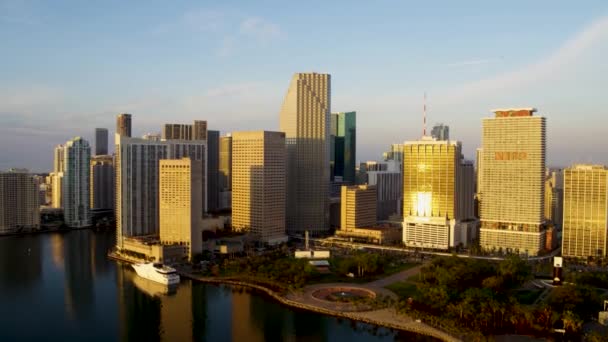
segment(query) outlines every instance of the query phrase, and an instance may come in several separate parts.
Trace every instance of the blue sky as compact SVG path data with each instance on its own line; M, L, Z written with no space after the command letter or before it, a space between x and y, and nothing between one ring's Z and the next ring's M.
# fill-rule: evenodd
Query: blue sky
M451 126L451 137L462 141L465 155L471 159L480 143L481 121L495 107L537 107L548 120L548 164L562 166L577 162L608 163L608 143L606 109L608 105L608 1L313 1L299 2L273 1L214 2L192 1L38 1L0 0L0 168L26 167L38 172L51 169L53 146L78 135L92 139L94 127L106 127L113 131L117 112L133 113L134 135L159 131L163 123L207 119L211 128L226 132L248 129L278 130L278 113L292 73L308 71L327 72L332 75L332 111L358 111L358 161L379 159L390 144L418 138L421 134L423 92L428 92L428 122L443 122Z

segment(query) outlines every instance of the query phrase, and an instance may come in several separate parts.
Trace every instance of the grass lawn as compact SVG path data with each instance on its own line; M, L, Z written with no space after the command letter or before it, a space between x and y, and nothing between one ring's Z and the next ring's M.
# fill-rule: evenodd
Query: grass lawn
M544 291L540 289L536 289L532 290L518 290L515 294L516 299L522 304L527 305L532 305L541 294Z
M414 267L419 265L419 263L413 263L408 262L404 263L401 263L389 265L384 269L384 272L379 278L385 277L394 274Z
M401 298L405 298L413 296L417 291L417 289L416 284L411 283L407 282L397 282L384 287L392 291L396 294Z

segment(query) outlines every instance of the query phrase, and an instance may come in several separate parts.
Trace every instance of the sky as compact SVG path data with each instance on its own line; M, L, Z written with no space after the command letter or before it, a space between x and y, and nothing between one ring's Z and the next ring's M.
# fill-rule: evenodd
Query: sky
M481 118L492 116L491 109L509 107L535 107L547 120L547 165L561 167L580 162L608 164L608 57L608 1L594 1L381 1L153 1L50 1L0 0L0 169L23 167L40 173L51 170L53 147L79 135L92 142L95 126L108 128L113 137L116 114L126 112L133 114L133 135L159 131L164 123L190 123L194 120L207 120L210 128L224 133L241 130L278 130L280 108L292 75L297 72L323 72L332 74L332 111L357 111L357 161L378 160L391 144L421 138L423 94L427 92L427 120L430 126L440 122L450 126L450 138L462 141L465 157L472 159L481 142Z

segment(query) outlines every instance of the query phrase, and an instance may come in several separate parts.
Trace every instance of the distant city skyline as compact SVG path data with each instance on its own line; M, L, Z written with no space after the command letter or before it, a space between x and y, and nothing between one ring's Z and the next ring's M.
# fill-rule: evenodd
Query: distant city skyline
M0 68L0 119L0 169L23 167L39 173L52 170L52 147L78 135L92 142L95 127L104 127L114 134L116 114L124 112L133 114L133 136L159 131L169 116L175 122L188 122L201 117L208 120L209 128L223 133L242 130L278 130L277 117L292 73L314 71L332 74L332 112L357 110L357 161L378 160L391 144L417 139L421 136L423 93L427 91L428 123L442 122L450 126L450 138L462 141L464 157L472 160L481 141L481 118L491 117L491 109L503 107L536 107L547 120L547 165L562 167L575 163L608 163L605 113L608 101L603 92L608 65L602 61L608 48L608 4L604 1L556 4L551 1L492 3L466 1L442 4L380 2L363 6L334 2L324 5L324 11L303 17L302 11L316 4L260 5L250 3L210 5L187 1L179 4L147 3L106 3L94 5L77 3L0 0L0 35L7 53ZM336 25L335 18L354 23L365 21L367 25Z

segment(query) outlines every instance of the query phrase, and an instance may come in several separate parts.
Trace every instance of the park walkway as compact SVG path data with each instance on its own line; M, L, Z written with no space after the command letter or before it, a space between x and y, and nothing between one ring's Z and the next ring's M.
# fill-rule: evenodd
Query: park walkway
M424 263L394 274L390 276L373 281L366 284L365 285L372 288L377 289L381 289L387 286L396 282L403 281L407 280L410 277L419 273L421 269L425 264Z

